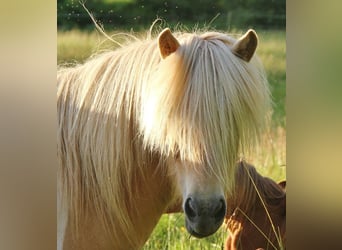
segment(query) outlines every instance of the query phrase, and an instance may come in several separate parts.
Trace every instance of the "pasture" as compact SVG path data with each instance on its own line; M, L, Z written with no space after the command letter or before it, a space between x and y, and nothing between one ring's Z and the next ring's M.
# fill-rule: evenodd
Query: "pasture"
M261 59L265 67L271 89L273 101L273 113L269 115L272 117L270 127L263 137L258 148L249 155L244 157L249 162L256 166L259 172L263 175L271 177L277 182L286 178L286 113L285 108L286 86L286 54L285 31L257 31L259 38L259 45L257 49L257 53ZM184 226L184 218L182 214L174 214L170 215L163 215L150 238L145 245L143 249L167 249L171 250L190 249L222 249L228 233L224 225L213 235L204 239L197 239L189 235ZM58 32L57 41L57 64L71 64L84 62L87 58L93 54L110 49L115 49L118 45L106 39L102 34L95 32L85 32L77 30ZM119 43L124 42L125 36L113 36ZM107 32L109 35L119 33L119 31ZM231 33L236 33L243 34L245 31L234 31Z

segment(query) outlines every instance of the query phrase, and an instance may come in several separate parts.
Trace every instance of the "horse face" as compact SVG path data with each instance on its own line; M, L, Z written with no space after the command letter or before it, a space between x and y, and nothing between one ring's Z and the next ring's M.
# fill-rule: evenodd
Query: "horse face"
M198 170L198 166L195 166L191 163L177 162L177 177L179 185L179 190L182 196L182 207L185 214L185 222L187 230L190 234L198 238L206 237L216 232L223 222L226 212L226 205L224 193L224 189L216 177L203 174Z
M222 223L226 213L226 198L224 194L230 192L234 183L234 166L239 150L239 144L247 148L250 142L246 138L253 137L259 132L259 127L255 126L264 114L260 114L263 108L254 109L257 102L264 106L266 94L254 98L253 93L265 93L261 91L252 91L251 87L257 87L260 81L260 86L264 87L263 77L259 77L259 70L253 70L252 78L248 73L246 79L242 76L248 67L244 65L251 60L257 45L257 38L254 31L248 31L244 36L233 43L230 39L221 37L210 41L210 36L203 37L195 36L191 38L181 37L180 42L171 33L169 29L164 29L157 38L161 61L154 75L151 87L145 93L142 103L141 130L144 137L144 144L158 150L161 154L176 160L176 174L178 182L178 187L182 197L182 206L186 216L186 228L191 235L199 238L208 236L216 232ZM240 76L234 78L233 74Z

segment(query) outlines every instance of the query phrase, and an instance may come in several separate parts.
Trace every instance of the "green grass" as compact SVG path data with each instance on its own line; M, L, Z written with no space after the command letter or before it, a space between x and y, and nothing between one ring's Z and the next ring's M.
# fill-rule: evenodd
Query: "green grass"
M271 127L262 138L260 145L255 151L246 157L247 160L257 167L258 171L262 174L271 177L277 182L286 178L286 112L285 108L286 88L286 54L285 31L260 31L258 34L260 40L257 52L265 67L271 89L274 105ZM212 236L200 240L189 236L184 227L184 218L182 214L173 214L171 215L163 215L143 249L145 250L152 249L184 250L193 249L222 249L223 245L228 234L224 225ZM77 30L63 32L58 32L57 49L57 64L81 63L93 54L109 49L114 49L118 46L105 39L105 37L97 32L84 32ZM110 34L118 33L119 31L107 32ZM115 38L120 42L123 40Z
M98 53L106 49L115 49L116 45L109 41L104 38L104 36L97 32L92 31L94 32L75 30L68 31L58 32L57 37L57 64L76 63L82 63L94 53Z
M186 231L184 224L184 215L180 213L176 213L178 214L163 215L160 220L149 239L144 246L143 250L153 250L157 249L178 250L218 249L222 249L224 241L227 236L227 230L224 225L213 235L208 237L204 239L198 239L190 236Z

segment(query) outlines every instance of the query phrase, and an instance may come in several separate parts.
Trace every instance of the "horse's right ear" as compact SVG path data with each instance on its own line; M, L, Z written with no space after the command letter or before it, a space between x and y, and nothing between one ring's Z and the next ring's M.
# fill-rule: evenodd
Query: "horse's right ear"
M177 50L180 45L178 41L172 34L169 28L166 28L159 34L158 39L158 44L161 57L164 59L171 54Z

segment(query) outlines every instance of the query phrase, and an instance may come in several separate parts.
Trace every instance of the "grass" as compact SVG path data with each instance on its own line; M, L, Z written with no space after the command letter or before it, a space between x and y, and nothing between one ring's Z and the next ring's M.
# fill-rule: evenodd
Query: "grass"
M279 31L266 31L259 34L260 41L257 51L265 67L273 98L274 104L274 111L272 119L276 126L280 125L284 128L286 126L285 113L286 84L286 51L285 32Z
M260 146L252 153L246 157L247 161L255 165L260 173L270 177L277 181L282 180L286 178L286 114L285 106L286 90L286 54L285 31L258 31L259 39L259 44L257 52L265 67L271 89L274 105L273 109L271 126L261 139ZM213 235L204 239L197 239L189 236L184 227L184 218L182 214L173 214L171 215L163 215L143 249L166 249L170 250L195 249L223 249L223 245L228 234L224 225ZM82 63L90 56L95 53L110 49L115 49L117 45L105 39L104 36L96 32L85 32L77 30L58 32L57 41L57 64ZM112 33L117 33L120 31L116 31ZM119 42L123 41L118 38Z
M118 46L107 40L105 40L103 36L96 32L83 31L77 30L73 30L69 31L58 32L57 39L57 64L74 63L82 63L93 54L108 49L114 49Z
M213 235L203 239L198 239L190 236L187 232L184 226L184 215L180 213L177 214L163 215L158 223L149 239L144 246L143 250L167 249L168 250L194 250L203 249L207 250L212 249L223 249L223 244L227 236L227 230L224 225Z

